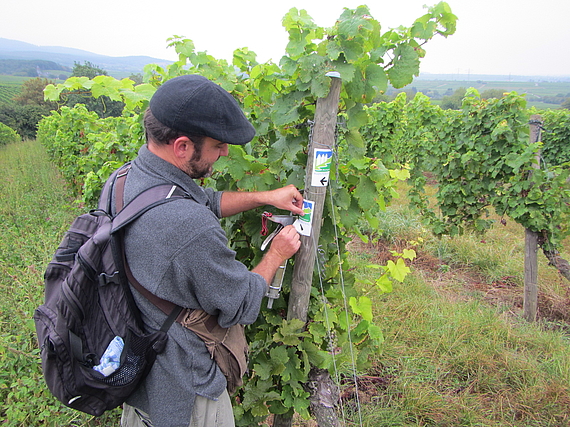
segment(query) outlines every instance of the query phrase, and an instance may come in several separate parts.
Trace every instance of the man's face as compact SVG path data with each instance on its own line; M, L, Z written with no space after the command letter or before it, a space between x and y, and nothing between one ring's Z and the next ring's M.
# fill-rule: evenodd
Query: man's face
M228 156L228 144L221 142L210 137L205 137L203 145L197 150L195 149L191 157L186 164L184 170L191 178L196 179L205 178L211 176L213 168L213 164L222 156Z

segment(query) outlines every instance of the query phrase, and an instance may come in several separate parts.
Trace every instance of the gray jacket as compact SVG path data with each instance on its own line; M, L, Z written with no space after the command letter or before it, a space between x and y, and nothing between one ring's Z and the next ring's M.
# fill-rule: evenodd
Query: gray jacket
M226 236L219 223L221 192L201 188L181 170L150 152L145 144L140 150L127 177L125 188L125 202L130 201L143 190L164 182L176 184L192 196L193 200L188 199L172 201L149 210L126 230L125 239L126 256L134 276L140 283L157 296L188 308L200 308L218 317L220 325L226 327L236 324L251 324L256 320L266 288L265 280L235 259L235 252L228 248ZM226 388L225 378L211 358L203 342L192 332L175 323L168 332L169 337L165 351L159 355L149 375L127 403L148 413L155 427L188 427L196 394L215 400ZM166 317L160 310L133 289L134 298L142 312L144 322L149 331L159 330Z

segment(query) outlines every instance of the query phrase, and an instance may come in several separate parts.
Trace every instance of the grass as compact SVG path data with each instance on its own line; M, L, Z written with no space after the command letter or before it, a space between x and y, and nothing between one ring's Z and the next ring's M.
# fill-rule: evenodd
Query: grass
M495 227L484 236L467 235L452 239L430 237L415 214L409 211L404 200L399 200L380 216L381 229L374 236L379 239L370 244L354 243L350 257L364 292L373 299L376 321L383 329L386 340L368 377L374 379L363 383L363 411L366 426L512 426L561 427L570 425L570 285L539 255L539 320L532 324L522 320L524 233L519 225L511 221ZM380 295L368 285L378 271L365 267L371 263L383 263L391 256L388 250L414 246L419 256L412 264L412 273L404 284L395 285L393 293Z
M521 317L523 236L521 229L512 222L495 227L485 237L465 236L453 239L434 239L422 226L419 218L409 211L404 198L398 200L380 217L381 230L370 234L379 239L367 245L356 242L351 247L350 257L363 292L373 299L375 321L383 330L386 340L369 371L359 377L360 409L364 426L379 427L437 426L442 427L561 427L570 426L570 306L568 286L542 258L539 269L540 319L531 325ZM117 426L118 410L98 420L64 408L56 402L44 386L38 361L32 312L42 299L43 287L42 273L63 233L78 210L68 195L62 180L47 158L43 149L34 140L0 147L0 294L0 418L3 426ZM366 265L385 262L391 250L409 246L414 242L418 257L412 264L412 273L403 284L394 285L394 293L380 295L367 284L379 272ZM344 408L348 418L358 419L353 401L347 401ZM295 425L314 426L314 422L295 421ZM360 424L348 421L347 426Z
M510 312L504 308L487 306L476 299L460 301L444 297L422 280L412 279L405 286L406 290L396 290L377 311L385 326L386 341L383 354L378 361L376 375L385 378L387 383L367 410L369 414L369 425L380 426L396 425L407 426L431 425L436 426L561 426L568 422L567 407L569 400L568 383L570 376L567 354L569 342L556 333L542 331L538 325L529 325L512 318Z
M44 149L35 140L0 146L0 244L0 355L0 425L5 426L79 426L98 425L111 417L104 417L99 421L62 407L48 391L42 377L32 317L34 309L43 302L43 272L72 219L78 212L73 201L69 197L62 179L48 159Z

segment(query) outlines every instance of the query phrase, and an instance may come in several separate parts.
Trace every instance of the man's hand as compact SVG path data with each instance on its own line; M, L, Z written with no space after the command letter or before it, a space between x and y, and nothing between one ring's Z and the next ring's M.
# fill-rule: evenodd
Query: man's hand
M294 214L299 215L303 215L303 198L301 194L293 184L269 192L271 197L267 203L277 208L290 211Z
M258 192L223 192L221 200L221 211L222 217L226 217L255 208L267 205L271 205L279 209L290 211L294 214L298 215L302 215L303 197L293 184L288 186L274 190Z
M280 265L285 261L293 256L299 249L301 245L300 236L292 224L283 228L274 238L269 249L261 261L252 271L260 275L265 278L267 284L271 283L272 279Z
M281 230L273 239L268 253L272 252L283 261L284 261L290 258L299 250L301 243L299 234L293 225L288 225Z

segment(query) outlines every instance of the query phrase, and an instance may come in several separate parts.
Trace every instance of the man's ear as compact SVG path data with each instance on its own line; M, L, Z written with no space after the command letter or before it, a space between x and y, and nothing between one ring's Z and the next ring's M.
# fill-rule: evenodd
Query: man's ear
M181 136L172 141L173 151L176 158L183 159L189 159L192 155L194 151L194 146L192 141L188 137L184 136Z

